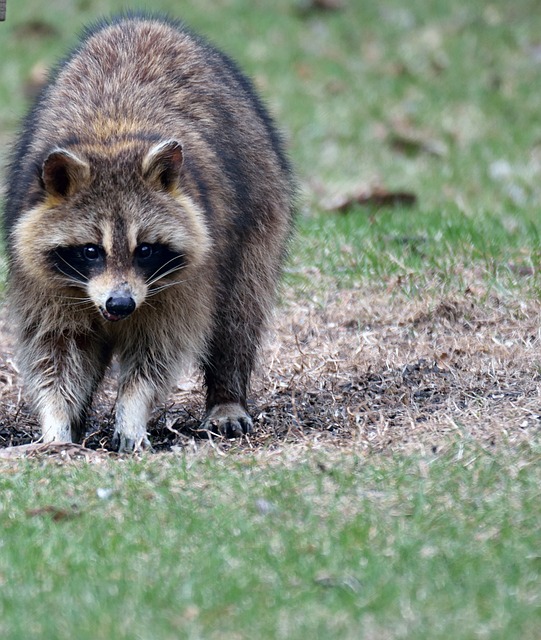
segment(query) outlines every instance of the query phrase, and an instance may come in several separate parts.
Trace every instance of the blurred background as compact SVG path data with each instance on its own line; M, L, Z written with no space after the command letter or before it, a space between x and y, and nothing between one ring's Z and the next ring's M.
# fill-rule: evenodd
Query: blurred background
M487 247L487 238L501 237L516 251L530 241L530 253L538 249L536 223L541 193L541 122L539 104L541 59L541 7L532 0L505 1L459 0L385 0L381 2L366 0L210 0L188 1L154 0L153 9L183 20L233 57L252 78L285 135L301 185L301 214L309 217L354 211L348 218L333 215L333 222L312 222L304 245L310 262L317 263L322 241L339 232L338 253L347 239L345 255L363 245L363 255L391 253L394 260L355 260L347 256L333 269L371 275L397 269L396 260L415 269L432 256L430 247L460 240L453 252L467 245L489 254L502 252L502 242ZM125 0L51 0L47 2L7 0L7 21L0 24L0 157L2 161L29 101L45 78L48 70L74 45L83 26L126 7ZM366 206L386 209L376 218L357 213ZM136 1L127 4L132 9L144 9L147 4ZM395 213L408 207L407 217ZM319 240L311 247L310 237Z

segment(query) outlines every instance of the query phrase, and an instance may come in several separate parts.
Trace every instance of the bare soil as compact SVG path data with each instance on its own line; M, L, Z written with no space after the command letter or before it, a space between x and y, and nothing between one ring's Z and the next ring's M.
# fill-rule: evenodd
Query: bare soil
M375 452L412 451L435 451L458 439L473 440L485 446L503 444L511 446L538 438L541 433L540 305L537 301L503 300L470 289L459 296L410 300L393 292L363 290L328 292L325 297L301 302L287 301L279 308L262 353L261 364L253 379L251 410L255 420L255 433L237 442L197 431L204 404L199 377L195 373L183 379L167 404L156 409L149 429L154 451L212 448L223 450L277 450L289 445L346 447ZM17 447L22 454L36 450L26 445L39 439L39 428L28 407L14 361L12 336L4 321L0 331L0 448ZM72 447L75 456L89 449L106 454L110 449L114 417L115 387L113 371L100 390L89 418L84 448Z

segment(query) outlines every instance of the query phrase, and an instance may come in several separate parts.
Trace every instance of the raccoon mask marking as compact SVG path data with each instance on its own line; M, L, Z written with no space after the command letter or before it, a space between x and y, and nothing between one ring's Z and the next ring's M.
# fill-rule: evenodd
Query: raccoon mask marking
M86 284L91 277L104 271L106 261L104 248L94 244L87 244L79 246L69 246L59 247L50 251L49 256L50 261L55 271L64 276L67 280L76 283Z
M96 277L105 273L107 266L107 256L103 247L95 244L85 244L87 245L59 247L50 251L49 257L52 269L65 278L67 284L77 286L86 291L92 290L89 284ZM178 252L165 245L157 243L140 243L133 252L133 269L143 280L148 289L146 297L154 295L169 286L173 286L176 282L159 282L180 271L186 264L184 256ZM104 318L109 321L117 321L127 317L136 309L137 303L127 282L123 282L113 287L106 299L104 306L99 300L95 301Z

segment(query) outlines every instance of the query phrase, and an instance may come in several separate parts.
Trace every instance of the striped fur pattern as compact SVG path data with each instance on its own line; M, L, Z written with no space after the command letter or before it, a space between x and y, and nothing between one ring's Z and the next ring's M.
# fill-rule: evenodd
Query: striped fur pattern
M4 224L9 256L9 306L18 333L19 361L27 393L41 421L43 441L79 441L83 435L86 411L112 357L117 356L120 370L114 442L120 451L133 451L149 446L145 427L154 406L165 399L187 361L197 358L203 371L207 397L203 426L235 436L250 431L252 423L246 407L247 390L262 330L271 308L291 225L293 192L290 168L279 136L251 85L230 60L180 24L160 17L131 15L116 18L89 31L73 54L64 61L28 115L10 162Z

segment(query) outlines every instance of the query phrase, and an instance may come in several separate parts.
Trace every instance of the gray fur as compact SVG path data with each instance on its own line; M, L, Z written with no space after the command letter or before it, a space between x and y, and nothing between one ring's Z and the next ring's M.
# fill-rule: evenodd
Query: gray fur
M205 426L234 436L252 429L245 399L263 326L271 308L291 225L293 192L290 169L278 135L252 87L232 61L178 24L158 18L133 16L115 19L88 33L76 51L62 65L29 114L10 163L4 226L9 252L9 303L18 334L20 363L28 395L41 421L44 440L79 440L84 430L85 413L114 353L121 366L115 442L121 452L147 447L146 423L155 404L164 400L186 362L196 357L202 365L207 391Z

